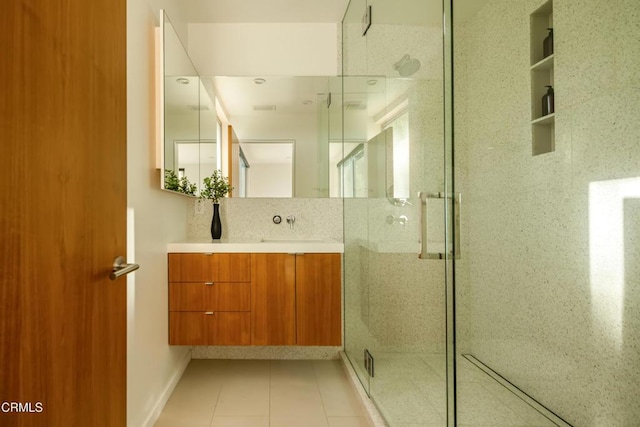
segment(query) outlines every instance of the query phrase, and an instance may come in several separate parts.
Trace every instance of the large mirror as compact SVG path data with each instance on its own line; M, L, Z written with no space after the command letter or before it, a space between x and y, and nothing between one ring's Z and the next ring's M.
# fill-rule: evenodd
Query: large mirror
M199 195L203 178L210 175L214 170L219 168L218 143L220 130L215 111L215 104L204 82L199 76L167 15L163 13L163 42L164 110L163 167L162 188L194 196Z
M231 197L386 197L393 203L404 203L414 189L409 189L408 98L411 80L405 78L365 77L292 76L286 77L258 76L199 76L168 17L163 14L164 56L164 109L163 174L162 188L194 196L199 195L203 179L217 169L222 169L229 177L234 188ZM227 120L234 134L224 159L220 157L221 125L216 115L216 105L221 107L225 118L224 131L227 136Z

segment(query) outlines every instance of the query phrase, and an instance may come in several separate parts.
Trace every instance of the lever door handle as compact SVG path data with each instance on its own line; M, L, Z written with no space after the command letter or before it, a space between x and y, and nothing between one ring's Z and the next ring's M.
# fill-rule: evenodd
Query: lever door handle
M136 270L140 268L138 264L129 264L125 263L124 257L120 256L115 258L112 271L109 277L111 280L115 280L118 278Z

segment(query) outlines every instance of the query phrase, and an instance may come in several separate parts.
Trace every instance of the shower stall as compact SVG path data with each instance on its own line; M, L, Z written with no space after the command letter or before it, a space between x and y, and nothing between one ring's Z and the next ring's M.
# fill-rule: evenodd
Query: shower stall
M389 426L640 426L640 332L640 120L640 1L618 0L603 7L599 0L426 0L420 1L350 0L342 24L342 87L341 91L343 155L337 166L344 203L344 351L362 386ZM542 115L540 105L547 85L555 89L555 110ZM553 52L548 51L547 28L554 28Z

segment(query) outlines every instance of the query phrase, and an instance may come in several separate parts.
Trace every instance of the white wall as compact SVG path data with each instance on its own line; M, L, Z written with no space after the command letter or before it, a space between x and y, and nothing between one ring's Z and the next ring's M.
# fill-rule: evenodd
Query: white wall
M189 24L189 54L201 75L218 76L307 76L336 75L338 67L337 56L337 39L338 24L328 23L236 23L232 24Z
M134 223L135 239L127 243L136 249L128 253L129 260L139 263L141 268L128 278L128 316L127 417L129 426L135 427L151 425L191 356L185 347L168 347L167 257L166 252L166 242L186 237L186 197L159 190L160 176L155 167L153 93L154 89L153 72L153 30L158 20L157 9L151 1L128 0L127 5L127 87L128 141L127 145L128 177L127 189L129 209L133 209L135 217ZM171 17L176 21L179 13L173 13ZM164 6L171 6L167 0Z

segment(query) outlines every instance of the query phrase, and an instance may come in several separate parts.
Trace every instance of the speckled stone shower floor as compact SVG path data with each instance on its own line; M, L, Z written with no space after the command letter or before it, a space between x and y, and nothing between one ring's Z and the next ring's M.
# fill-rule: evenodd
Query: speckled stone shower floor
M446 425L446 364L444 355L433 354L429 355L419 354L377 353L375 360L375 377L371 379L370 385L371 397L391 427L407 427L411 426L442 427ZM544 427L556 425L510 391L463 357L459 357L457 369L458 378L457 387L457 419L459 427Z

